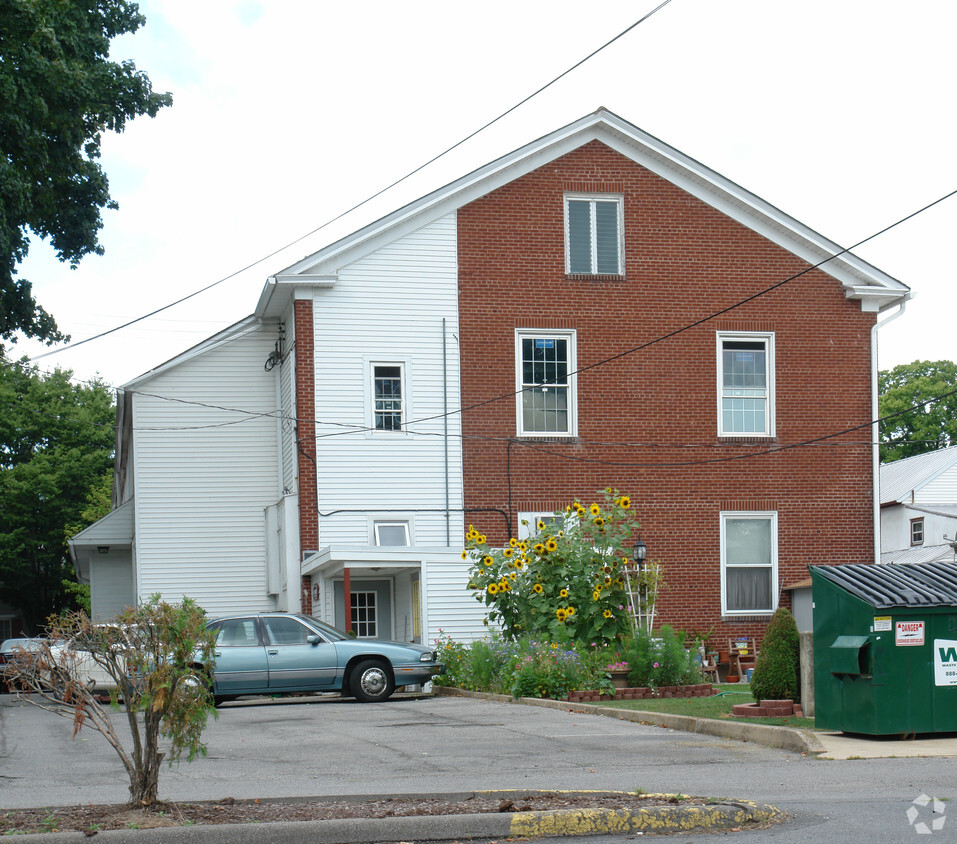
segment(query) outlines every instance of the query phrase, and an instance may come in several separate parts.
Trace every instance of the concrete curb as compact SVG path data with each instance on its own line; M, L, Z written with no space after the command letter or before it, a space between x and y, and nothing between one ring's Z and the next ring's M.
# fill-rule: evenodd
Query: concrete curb
M738 721L727 721L657 712L626 709L595 704L532 698L516 698L506 695L470 691L449 687L434 686L433 693L440 695L471 697L572 711L590 712L594 714L689 732L705 734L813 755L826 752L826 747L812 731L780 726L765 725Z
M783 820L786 816L773 806L743 801L725 801L703 806L661 805L638 810L579 809L527 812L347 819L319 821L181 826L146 829L114 830L98 832L95 838L105 844L167 844L184 841L194 844L265 844L307 842L311 844L360 844L384 841L444 841L477 838L528 838L619 834L646 832L663 833L687 831L728 829L748 824L764 824ZM28 844L61 844L89 839L82 831L17 835L14 840ZM476 795L502 797L539 793L515 790L444 795L457 800ZM603 791L587 792L576 791L555 793L609 795L619 793ZM336 800L365 799L366 795Z

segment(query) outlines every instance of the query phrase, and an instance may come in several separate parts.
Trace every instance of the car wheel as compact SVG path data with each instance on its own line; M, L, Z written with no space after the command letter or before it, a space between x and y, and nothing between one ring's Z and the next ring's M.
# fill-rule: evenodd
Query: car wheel
M386 700L391 696L395 688L391 671L382 662L375 660L365 660L357 665L351 673L349 687L354 697L361 702L377 702Z
M182 680L181 684L187 692L194 691L204 691L208 693L209 697L217 707L226 699L221 696L215 696L212 677L200 666L194 666L192 674Z

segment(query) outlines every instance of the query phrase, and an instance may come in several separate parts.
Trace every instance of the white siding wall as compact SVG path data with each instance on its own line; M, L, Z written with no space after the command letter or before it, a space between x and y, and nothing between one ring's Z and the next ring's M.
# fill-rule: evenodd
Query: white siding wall
M97 557L91 558L90 573L91 596L92 600L91 613L94 620L106 621L113 618L120 612L136 603L133 580L131 553L126 550L111 549L110 554L101 558Z
M448 474L451 508L456 508L449 536L457 544L463 535L460 418L454 413L448 417L448 468L445 455L444 389L447 381L449 411L460 408L458 387L456 225L454 213L341 270L334 289L317 291L314 301L317 441L320 513L347 508L415 511L413 545L442 546L447 544L445 513L422 511L444 509ZM404 401L412 419L436 417L413 427L417 434L363 430L372 424L372 362L401 363L404 367ZM320 518L320 544L369 544L370 513L352 513ZM443 374L443 317L445 321L446 370Z
M906 508L903 504L881 509L881 552L906 550L911 547L911 519L924 518L924 545L942 545L944 535L953 538L957 529L957 518L949 518ZM932 507L931 503L924 506Z
M957 503L957 467L953 467L925 485L915 492L915 504L931 507L937 505L948 504L952 505Z
M212 614L273 608L276 600L266 595L264 508L279 499L279 462L276 419L271 414L276 404L276 374L264 372L264 363L276 340L275 327L269 324L189 359L139 385L134 400L136 544L139 599L158 591L168 600L178 600L185 595L195 599ZM224 408L242 408L241 414Z

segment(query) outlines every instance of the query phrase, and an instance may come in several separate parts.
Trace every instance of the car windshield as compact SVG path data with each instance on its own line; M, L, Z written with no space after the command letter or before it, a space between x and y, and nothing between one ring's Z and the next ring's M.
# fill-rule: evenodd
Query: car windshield
M307 616L297 616L302 620L330 641L342 641L352 638L344 632L326 623Z

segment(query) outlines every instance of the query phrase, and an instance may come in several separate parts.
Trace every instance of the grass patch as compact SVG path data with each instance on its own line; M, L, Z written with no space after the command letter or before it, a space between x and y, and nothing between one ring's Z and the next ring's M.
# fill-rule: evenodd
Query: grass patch
M604 701L600 705L639 711L651 711L688 716L724 720L730 719L733 705L738 704L755 702L747 684L715 684L715 691L722 693L709 697L679 698L666 698L638 700ZM806 729L814 729L814 719L806 717L770 717L768 718L737 718L733 720L770 725L775 725Z

